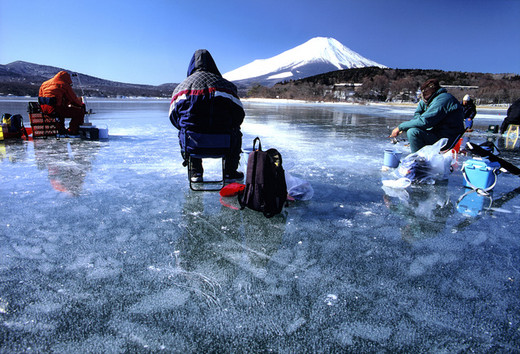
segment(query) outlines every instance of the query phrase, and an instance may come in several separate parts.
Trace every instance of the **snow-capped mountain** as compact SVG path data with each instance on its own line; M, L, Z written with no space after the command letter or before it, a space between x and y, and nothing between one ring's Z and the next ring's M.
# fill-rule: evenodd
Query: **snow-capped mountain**
M229 72L223 75L225 78L238 84L246 85L254 83L270 86L278 82L288 80L295 80L327 72L352 68L356 68L374 66L385 68L387 67L364 57L348 48L335 39L323 37L316 37L294 48L268 59L259 59Z

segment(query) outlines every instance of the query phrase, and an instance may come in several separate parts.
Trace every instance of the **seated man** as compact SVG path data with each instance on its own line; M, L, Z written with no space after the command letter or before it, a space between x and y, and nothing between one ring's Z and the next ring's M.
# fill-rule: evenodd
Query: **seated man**
M462 105L464 114L465 122L465 126L468 131L472 131L473 121L477 113L476 106L471 97L467 94L463 97Z
M518 99L508 108L507 113L507 115L500 127L500 134L504 134L504 133L508 128L509 125L512 124L520 125L520 99Z
M242 138L240 127L243 121L245 113L238 95L236 86L222 77L210 53L203 49L195 52L190 62L188 70L188 77L173 90L169 114L170 121L179 131L179 140L181 147L181 152L184 158L184 135L186 130L202 133L231 134L231 149L225 160L225 180L241 180L245 175L237 170L240 158ZM201 159L192 159L192 164L189 168L192 182L199 182L203 180L203 168Z
M64 71L60 71L52 78L44 82L39 89L39 102L43 113L57 116L58 120L58 134L79 135L79 126L84 123L85 107L81 99L77 97L72 88L72 81L68 72ZM71 118L69 125L69 129L65 130L64 122L65 118Z
M441 88L437 79L428 79L421 87L421 94L422 98L418 105L413 118L409 121L402 123L392 131L390 138L396 138L401 132L406 131L412 154L425 146L433 144L442 138L448 138L447 146L451 146L457 137L464 132L464 114L460 102L443 88Z

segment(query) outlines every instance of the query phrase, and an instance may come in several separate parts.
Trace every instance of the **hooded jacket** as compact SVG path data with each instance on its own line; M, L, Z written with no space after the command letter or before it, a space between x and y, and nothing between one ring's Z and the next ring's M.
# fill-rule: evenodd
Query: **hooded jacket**
M45 113L50 113L54 110L52 106L65 106L70 104L81 107L83 103L80 98L77 97L72 88L72 81L68 72L64 71L60 71L52 78L44 82L39 89L39 97L46 98L54 98L54 103L50 106L46 104L42 105L47 107L42 107Z
M466 101L466 104L462 104L463 111L464 113L464 117L467 119L474 119L477 113L476 106L472 99L468 99L470 100Z
M456 98L447 92L446 88L440 88L433 94L427 102L421 100L414 114L414 118L409 121L401 123L398 130L405 131L411 128L417 128L430 131L435 134L440 138L451 138L461 134L464 130L464 115L462 106Z
M518 99L508 108L506 117L503 121L501 125L500 132L502 134L505 132L510 124L520 124L520 99Z
M237 92L236 86L222 77L210 53L206 50L197 50L194 54L189 65L186 79L175 88L172 95L169 113L170 122L180 131L181 144L184 129L204 133L223 133L240 134L239 128L243 121L245 114Z

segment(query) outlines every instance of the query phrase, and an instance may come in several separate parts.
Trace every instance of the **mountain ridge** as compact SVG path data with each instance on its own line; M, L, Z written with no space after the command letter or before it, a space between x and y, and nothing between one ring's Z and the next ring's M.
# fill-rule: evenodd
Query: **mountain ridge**
M150 85L126 83L108 80L80 73L76 73L70 70L58 67L38 64L22 61L17 61L0 66L0 95L37 96L41 84L52 77L61 70L65 70L72 74L78 75L72 77L75 91L82 90L82 92L75 92L79 95L84 93L88 96L105 97L130 96L159 97L170 97L173 90L177 85L176 83L166 83L158 86Z

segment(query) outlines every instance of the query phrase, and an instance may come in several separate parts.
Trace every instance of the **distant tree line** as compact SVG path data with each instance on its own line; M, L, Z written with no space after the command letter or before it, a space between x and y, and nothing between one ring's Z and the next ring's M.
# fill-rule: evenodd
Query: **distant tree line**
M350 69L331 72L293 81L282 82L270 87L255 85L247 91L246 96L251 97L292 99L319 101L344 101L415 102L417 98L417 92L421 84L431 77L439 80L442 86L446 86L449 92L460 100L466 94L470 94L478 104L490 104L511 103L520 97L520 76L512 74L495 74L413 69L386 69L374 67Z
M465 94L470 94L478 104L509 104L520 97L520 76L512 74L496 74L414 69L387 69L372 67L334 71L298 80L283 82L270 87L258 85L239 87L239 92L242 97L281 98L314 101L340 101L363 102L371 101L386 102L416 102L419 86L429 78L436 78L460 101ZM83 94L93 97L125 97L133 96L169 98L177 84L172 83L155 86L113 82L81 74L83 93L78 86L74 86L78 95ZM42 76L38 74L44 67L40 65L22 62L17 62L8 65L0 66L0 95L29 96L37 96L41 83L49 78L50 74ZM57 72L58 68L49 68Z
M86 97L132 97L136 96L143 97L156 97L169 98L176 84L167 84L158 86L129 84L122 84L118 85L84 85L83 91L77 86L73 87L78 97L84 93ZM40 80L41 82L0 82L0 95L26 96L37 97L42 80Z

